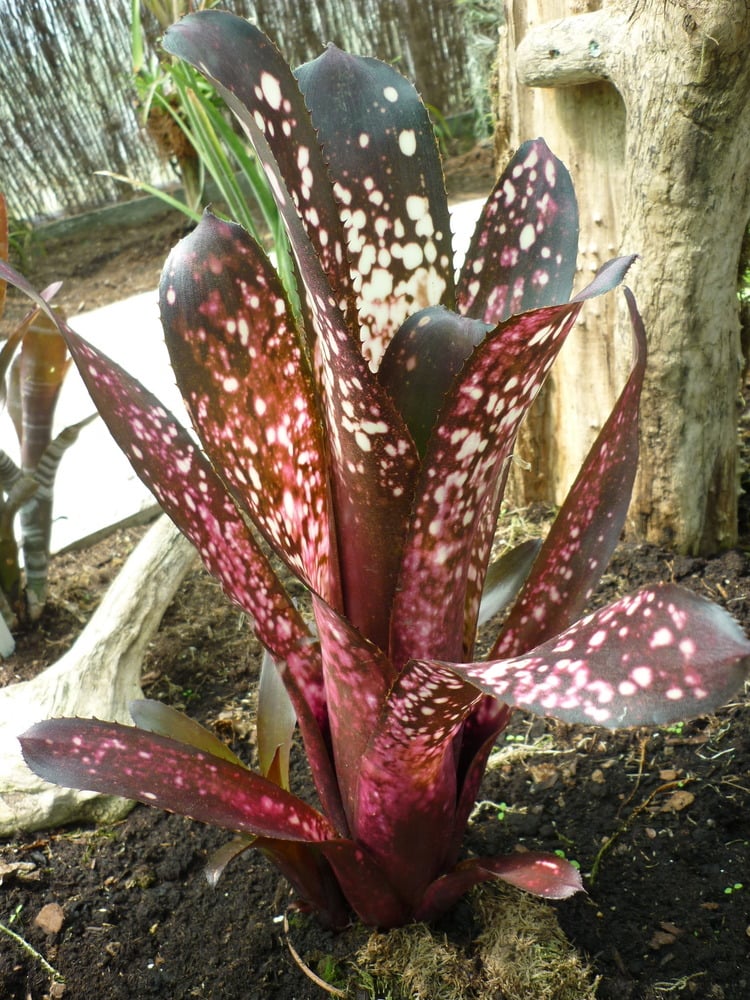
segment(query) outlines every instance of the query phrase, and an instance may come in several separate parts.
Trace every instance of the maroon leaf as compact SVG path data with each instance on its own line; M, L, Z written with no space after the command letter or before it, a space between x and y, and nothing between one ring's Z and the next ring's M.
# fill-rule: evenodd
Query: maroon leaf
M211 78L244 127L268 175L294 253L306 293L308 330L315 352L315 373L323 406L330 452L335 516L345 612L356 627L379 646L387 644L388 610L395 587L406 519L410 510L417 459L408 431L388 395L374 379L351 332L357 328L354 312L347 310L348 327L340 310L346 296L327 266L324 274L318 255L341 266L344 256L331 219L313 225L319 196L326 204L330 185L319 148L313 142L296 82L273 45L249 23L221 12L203 11L183 18L167 35L167 50L183 58ZM294 205L298 204L311 233L318 233L317 242L312 244Z
M389 881L389 873L377 864L362 845L348 840L329 840L320 844L320 851L329 860L350 905L365 925L380 928L400 926L412 918L413 907L402 895L400 886Z
M522 145L501 175L483 210L465 259L457 291L458 308L464 314L495 324L517 313L569 301L573 284L578 244L578 209L570 176L564 165L551 152L542 138Z
M387 870L400 893L414 904L445 862L450 843L435 831L452 829L457 791L453 739L472 706L478 699L477 690L440 665L410 662L401 672L387 700L369 744L358 765L357 798L353 834Z
M228 595L251 615L257 637L271 651L284 676L304 736L315 781L327 809L342 830L347 829L325 743L328 726L319 649L226 490L224 484L184 430L153 395L108 358L83 340L65 322L51 312L91 395L110 432L139 475L183 533L196 545L209 571L219 579ZM0 273L46 311L50 309L24 278L0 260Z
M410 316L398 329L386 350L377 374L403 417L420 455L424 455L427 443L447 394L456 376L474 349L484 338L491 327L478 321L467 319L438 305L420 311Z
M425 306L455 306L450 219L434 129L414 86L392 67L376 59L353 56L330 44L322 55L295 71L332 178L346 230L358 302L363 354L375 371L392 336L407 318Z
M351 830L356 830L356 792L361 760L383 708L388 693L396 677L393 665L378 647L364 639L347 620L324 602L314 596L313 605L321 646L325 688L336 772Z
M344 231L315 129L293 74L272 42L252 23L223 11L204 10L186 16L168 29L162 42L166 51L185 60L209 78L245 128L269 180L301 267L309 273L322 271L330 288L325 290L326 299L333 288L336 302L341 305L352 329L356 326L356 308L346 254Z
M434 882L429 888L414 919L430 921L441 915L474 885L497 878L526 891L550 899L564 899L584 889L579 871L569 862L554 855L535 852L520 852L509 856L493 858L473 858L459 864L455 869Z
M464 659L464 625L470 581L472 586L472 626L476 622L491 538L482 533L483 552L474 545L479 526L486 525L487 506L498 501L497 487L511 453L520 421L526 414L576 318L584 298L614 287L624 276L633 258L621 258L615 265L606 265L574 303L523 313L498 326L474 351L447 399L422 464L414 514L411 518L392 615L391 654L398 668L410 657L458 660Z
M448 665L478 688L504 702L570 722L593 723L609 727L665 724L680 718L709 713L729 699L750 672L750 642L731 617L715 604L671 584L644 588L580 620L565 631L522 656L480 663Z
M25 762L41 777L61 785L127 797L221 827L243 833L295 841L320 841L336 835L326 818L294 796L253 772L188 745L131 727L85 719L54 719L38 723L19 737Z
M276 272L264 254L242 228L205 214L199 226L172 251L162 275L160 301L166 341L177 381L209 458L269 541L307 585L333 604L341 603L320 419L306 362L297 339L295 323Z
M525 587L510 614L503 630L489 657L495 659L517 655L555 635L571 624L584 608L613 553L625 521L638 461L638 408L646 365L646 334L631 293L625 289L634 330L634 361L630 376L608 419L593 445L552 527Z

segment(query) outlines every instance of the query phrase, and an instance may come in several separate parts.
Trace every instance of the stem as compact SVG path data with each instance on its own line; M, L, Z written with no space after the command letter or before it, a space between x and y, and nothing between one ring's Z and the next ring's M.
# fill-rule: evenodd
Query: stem
M26 952L33 958L39 962L47 973L56 981L61 983L65 982L64 977L31 945L27 941L0 921L0 932L4 933L14 941Z

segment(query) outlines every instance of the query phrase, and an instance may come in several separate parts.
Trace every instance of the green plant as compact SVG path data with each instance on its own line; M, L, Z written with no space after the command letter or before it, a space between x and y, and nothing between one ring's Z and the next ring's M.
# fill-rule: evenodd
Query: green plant
M211 9L218 0L133 0L131 12L131 55L142 120L166 159L176 162L185 193L184 202L159 188L121 175L108 175L151 193L195 222L199 221L207 176L212 179L229 219L242 225L259 243L271 245L275 250L278 269L286 288L296 304L296 283L286 233L265 174L245 139L234 129L215 88L188 64L148 50L143 30L141 9L145 7L164 29L189 11Z
M170 254L161 283L162 319L174 369L202 446L137 382L58 321L97 407L131 462L231 596L252 617L279 705L287 697L299 725L321 805L316 809L289 792L287 762L293 713L258 707L266 750L256 774L211 733L158 702L134 703L135 728L81 718L42 721L20 737L25 759L36 773L54 782L137 798L241 833L208 866L213 882L232 856L252 845L265 853L289 879L304 903L338 926L354 912L379 928L435 918L476 883L498 878L546 897L565 897L582 888L580 873L564 858L531 852L462 859L461 843L489 754L517 705L575 723L658 724L711 709L734 693L747 673L750 644L728 613L674 585L648 587L580 618L621 533L636 468L638 410L647 342L633 296L626 289L635 345L632 371L544 543L499 556L502 571L485 587L493 536L517 430L585 302L618 286L633 258L611 260L571 299L578 238L577 209L569 174L540 138L519 148L487 202L458 280L454 280L448 211L433 130L414 89L388 65L331 48L293 75L269 40L251 24L228 14L206 11L183 18L166 36L165 48L208 74L243 124L269 176L294 252L302 290L300 323L269 260L245 230L210 215ZM509 612L486 661L475 660L476 623L499 588ZM258 535L309 592L314 626L303 616L269 562ZM4 270L33 297L28 282Z
M66 346L53 319L37 306L6 337L0 348L0 408L6 406L18 440L21 460L17 463L0 448L0 614L9 628L21 621L37 621L46 603L54 482L62 455L76 440L81 429L94 418L94 414L52 436L53 420L59 392L70 363ZM0 261L7 260L9 239L5 200L0 194ZM5 295L5 282L0 279L0 316L2 320ZM41 294L46 302L52 298L60 285L53 285ZM21 544L16 540L15 522L18 514L21 525ZM24 569L20 568L22 550Z

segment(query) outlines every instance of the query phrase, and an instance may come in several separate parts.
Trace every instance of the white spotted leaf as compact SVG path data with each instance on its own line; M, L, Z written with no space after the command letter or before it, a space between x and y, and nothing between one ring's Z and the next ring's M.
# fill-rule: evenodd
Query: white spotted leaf
M314 843L335 835L335 831L324 816L272 782L245 768L183 743L133 727L85 719L52 719L35 724L20 738L24 759L43 779L72 787L118 795L161 807L219 827L247 834Z
M498 323L517 313L568 301L572 290L578 244L578 208L570 176L564 165L550 151L542 138L523 143L501 175L478 220L459 278L457 300L459 311L491 323Z
M442 304L450 309L455 304L450 220L438 149L430 118L413 85L392 67L374 58L353 56L330 44L322 55L295 71L322 147L346 231L359 312L363 353L375 370L391 337L407 318L422 308Z
M633 725L664 725L677 719L708 713L731 697L746 678L750 668L750 642L726 610L672 583L643 588L578 621L560 634L520 656L500 660L450 665L451 669L488 694L507 703L569 722L596 724L612 728Z

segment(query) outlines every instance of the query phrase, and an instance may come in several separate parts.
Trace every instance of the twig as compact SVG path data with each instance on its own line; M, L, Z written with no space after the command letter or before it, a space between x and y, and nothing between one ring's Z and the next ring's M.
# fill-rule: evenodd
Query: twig
M23 938L0 921L0 932L4 933L19 945L28 954L40 963L46 972L57 982L64 983L65 979L37 950Z

